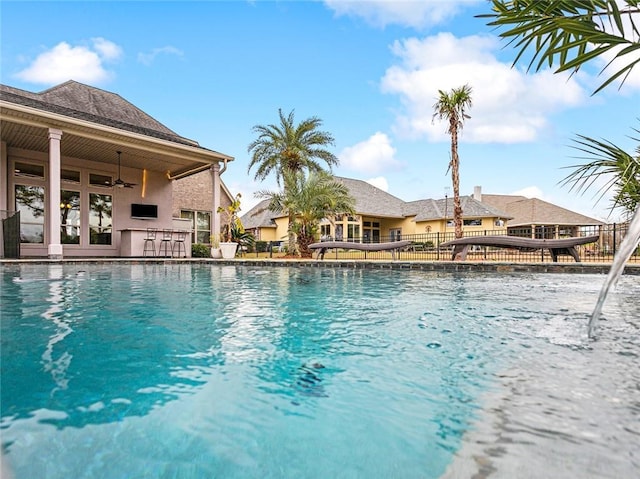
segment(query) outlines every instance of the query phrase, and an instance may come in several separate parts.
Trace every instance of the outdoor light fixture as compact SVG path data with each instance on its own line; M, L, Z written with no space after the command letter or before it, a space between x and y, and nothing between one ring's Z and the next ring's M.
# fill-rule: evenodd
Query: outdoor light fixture
M118 159L118 178L110 185L120 188L132 188L136 184L126 182L121 179L121 151L117 151Z

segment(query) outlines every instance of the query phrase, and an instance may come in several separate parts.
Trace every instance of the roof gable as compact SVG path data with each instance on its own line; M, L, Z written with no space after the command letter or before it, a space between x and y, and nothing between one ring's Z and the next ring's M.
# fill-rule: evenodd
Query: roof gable
M265 198L252 208L240 218L244 228L248 229L268 227L276 227L275 219L285 215L283 214L274 212L268 208L270 200Z
M117 94L71 80L37 94L40 99L50 104L72 109L100 117L142 127L172 135L180 136Z
M362 180L334 176L334 178L345 185L348 189L350 195L354 197L355 201L355 209L359 215L365 215L403 218L404 201Z
M541 225L545 224L583 226L601 225L605 223L595 219L542 200L538 198L526 198L521 196L501 195L482 195L482 203L486 202L495 205L499 204L504 205L505 210L512 218L507 225L511 227L536 224Z
M434 220L453 217L453 198L447 198L437 200L431 199L414 201L405 204L404 216L415 216L414 221L418 222ZM460 199L463 212L463 218L474 218L495 217L507 219L511 217L507 213L491 206L482 203L469 196L462 196Z
M117 94L112 93L71 80L39 93L35 93L4 85L0 85L0 100L64 116L145 135L152 137L205 149L199 145L196 141L188 139L177 134Z

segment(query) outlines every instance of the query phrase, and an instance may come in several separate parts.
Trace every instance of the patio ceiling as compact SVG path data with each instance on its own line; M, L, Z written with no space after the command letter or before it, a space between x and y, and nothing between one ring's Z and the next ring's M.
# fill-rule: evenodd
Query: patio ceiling
M184 174L192 170L202 169L218 161L233 160L233 158L199 146L195 144L191 145L150 137L146 135L53 114L44 114L40 111L25 111L24 107L15 108L10 104L2 101L0 129L0 139L10 147L48 153L49 147L48 128L56 128L63 132L60 148L62 156L94 161L117 166L118 159L116 151L122 151L122 166L168 173L173 176Z

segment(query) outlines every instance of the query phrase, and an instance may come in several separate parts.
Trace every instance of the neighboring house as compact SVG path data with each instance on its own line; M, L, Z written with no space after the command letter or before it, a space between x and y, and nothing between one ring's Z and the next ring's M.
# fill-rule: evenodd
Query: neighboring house
M362 180L339 177L334 177L346 185L351 196L355 198L355 215L323 220L320 225L320 237L338 240L368 242L381 242L400 239L409 235L444 233L451 233L455 230L452 219L453 199L434 200L430 199L406 202ZM257 240L282 242L287 236L288 218L286 214L273 212L268 209L269 200L263 200L241 217L244 227L255 235ZM506 233L506 223L511 217L498 209L482 203L469 196L461 197L463 212L463 228L465 232L480 232L491 231L497 234Z
M598 234L605 223L536 198L527 198L522 196L508 195L490 195L482 194L480 187L475 187L474 192L474 198L482 203L506 212L511 217L507 223L507 230L509 235L543 239L548 239L578 236L588 234Z
M198 204L196 208L184 207L191 211L215 212L226 194L219 175L233 157L202 147L195 141L182 137L116 94L73 81L69 81L39 93L35 93L0 84L0 210L5 218L12 210L20 213L19 235L21 256L60 258L64 256L140 256L147 228L169 229L190 226L190 221L173 220L183 208L179 200L174 198L175 181L200 173L207 178L209 186L209 205ZM214 214L211 229L219 231L219 215Z

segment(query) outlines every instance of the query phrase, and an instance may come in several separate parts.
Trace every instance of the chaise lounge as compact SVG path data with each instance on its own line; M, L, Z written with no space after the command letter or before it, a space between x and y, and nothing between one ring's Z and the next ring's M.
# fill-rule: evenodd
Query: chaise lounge
M442 243L441 246L446 247L453 246L452 259L453 261L459 253L462 261L466 260L468 249L470 245L486 246L516 249L524 251L529 251L539 249L549 249L553 262L557 262L559 255L568 255L573 257L577 263L581 261L575 246L599 241L599 235L595 235L583 237L575 237L559 239L536 239L503 235L498 236L477 236L461 238Z

